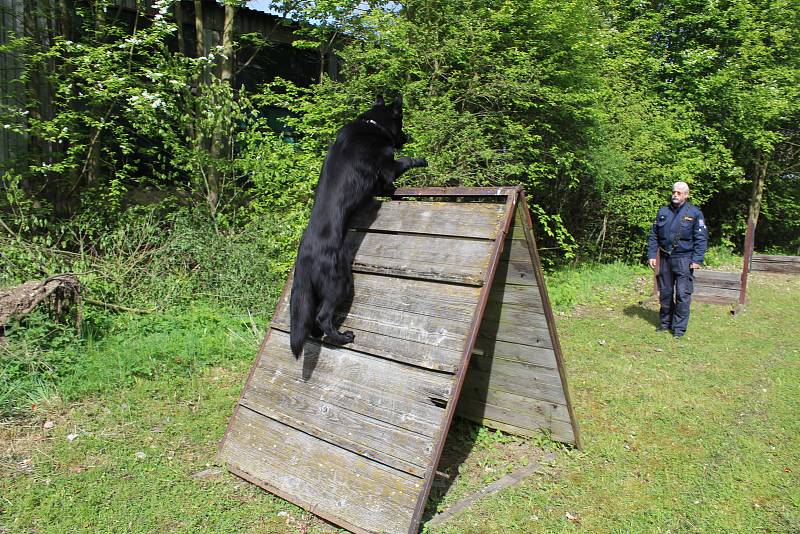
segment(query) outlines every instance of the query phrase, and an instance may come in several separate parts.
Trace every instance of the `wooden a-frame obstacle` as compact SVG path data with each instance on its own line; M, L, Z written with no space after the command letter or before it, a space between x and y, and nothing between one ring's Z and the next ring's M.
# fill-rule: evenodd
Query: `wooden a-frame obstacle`
M354 295L348 309L341 312L342 329L355 331L355 342L343 347L308 339L303 356L296 361L289 348L289 278L220 446L220 458L231 472L352 532L417 532L453 416L458 414L508 432L527 435L546 429L554 439L580 447L578 428L570 402L562 356L525 199L521 187L507 188L431 188L398 190L392 200L378 203L352 220L346 243L353 251Z

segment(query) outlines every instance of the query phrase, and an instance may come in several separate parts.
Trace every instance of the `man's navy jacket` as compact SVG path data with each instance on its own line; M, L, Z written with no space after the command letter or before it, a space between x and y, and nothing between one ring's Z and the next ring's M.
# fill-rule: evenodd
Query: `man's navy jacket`
M700 209L687 201L677 208L672 205L662 206L659 210L655 221L652 226L648 241L648 260L656 257L659 248L666 254L672 257L691 256L691 262L702 264L707 246L707 229L703 215Z

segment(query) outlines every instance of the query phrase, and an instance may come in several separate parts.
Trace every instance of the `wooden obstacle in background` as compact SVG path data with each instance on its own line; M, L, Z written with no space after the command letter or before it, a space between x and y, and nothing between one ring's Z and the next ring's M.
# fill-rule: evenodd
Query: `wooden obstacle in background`
M554 439L580 447L579 432L570 401L562 355L535 242L528 208L521 187L509 188L429 188L398 190L393 200L379 203L353 219L346 243L353 251L354 295L346 310L341 310L342 329L354 331L355 342L343 347L308 339L303 356L296 361L289 350L289 278L220 446L220 459L235 474L334 523L355 532L417 533L453 416L457 413L495 428L524 435L546 430Z
M754 271L778 273L791 273L800 274L800 256L771 255L757 254L753 254L750 264L750 270Z
M734 314L744 304L746 287L747 273L744 269L742 273L719 271L705 269L695 269L693 275L693 285L692 302L699 302L734 306ZM656 259L656 266L653 277L653 294L657 296L659 292L657 276L660 268L660 253Z
M748 267L752 253L752 245L754 237L754 226L748 224L745 238L743 267L741 273L720 271L713 271L705 269L696 269L693 274L693 286L692 301L733 306L731 313L736 314L746 302L748 275L749 271ZM653 292L657 296L659 292L657 276L659 272L661 254L656 255L656 266L653 277L654 288Z
M704 269L697 269L694 273L694 285L692 297L692 301L716 304L729 305L736 305L740 304L741 294L741 273L719 271L715 271Z
M751 271L778 273L800 273L800 256L767 255L754 253L754 246L755 226L752 220L748 220L744 244L743 268L741 273L714 271L703 269L694 271L694 289L692 297L692 301L735 306L731 313L736 313L746 302L748 275ZM657 275L659 271L660 253L657 257L657 264L654 274L654 294L658 294Z

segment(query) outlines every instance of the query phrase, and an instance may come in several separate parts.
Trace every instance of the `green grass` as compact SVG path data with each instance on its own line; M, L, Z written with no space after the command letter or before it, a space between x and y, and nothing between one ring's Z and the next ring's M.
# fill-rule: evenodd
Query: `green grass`
M590 532L800 532L800 421L797 416L800 393L800 330L797 325L797 302L800 295L800 280L752 275L749 304L744 312L732 317L727 307L695 304L687 336L679 341L654 331L657 307L629 298L587 308L558 319L573 400L585 448L561 455L550 474L482 502L440 531L445 532L559 532L583 529Z
M735 254L728 248L721 245L709 247L705 255L704 262L706 267L718 270L726 270L736 272L741 272L743 264L743 257Z
M652 283L652 271L646 266L633 266L621 263L587 265L571 268L566 268L546 275L546 283L551 304L555 311L565 311L580 305L598 304L624 296L630 296L642 287Z
M171 309L158 313L141 315L135 314L114 316L89 310L82 338L77 336L71 324L53 325L46 313L38 311L27 317L25 323L11 325L6 343L0 347L0 415L12 415L29 411L31 406L54 401L54 397L67 402L108 391L131 386L138 379L195 375L207 366L235 360L246 361L252 357L253 345L260 334L254 336L253 329L264 328L265 318L256 319L213 308L200 301L189 307Z
M732 317L724 306L694 305L688 334L680 341L654 331L656 306L642 302L651 290L649 271L613 266L558 274L547 278L551 296L557 303L557 317L573 400L585 448L571 451L542 438L520 439L459 421L455 424L448 447L458 462L451 467L452 486L434 488L432 508L441 509L518 467L537 460L547 450L558 455L544 473L479 502L435 531L451 533L528 532L800 532L800 422L796 414L800 392L800 338L797 320L800 279L753 274L749 289L750 301L744 312ZM330 532L333 528L305 512L222 471L200 478L193 474L215 468L215 453L259 341L247 320L199 306L182 316L175 312L162 316L117 318L104 337L88 345L69 374L50 382L60 396L0 425L0 532Z

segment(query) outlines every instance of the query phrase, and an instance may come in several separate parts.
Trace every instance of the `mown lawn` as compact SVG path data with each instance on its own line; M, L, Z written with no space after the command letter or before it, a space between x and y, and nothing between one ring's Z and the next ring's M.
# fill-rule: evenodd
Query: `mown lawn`
M481 502L432 532L472 532L800 532L800 278L752 275L749 303L744 312L732 317L724 306L695 305L688 335L679 341L654 332L655 306L646 302L647 279L616 273L591 280L588 286L602 289L598 298L565 307L557 314L571 390L585 448L571 451L544 439L519 439L459 421L454 427L449 450L462 461L451 467L452 485L435 487L429 515L549 450L557 456L542 474ZM214 355L204 357L205 365L189 372L171 373L172 366L157 366L93 396L69 403L57 399L39 404L21 419L7 420L0 425L0 532L329 532L335 529L311 515L228 474L215 465L216 449L255 352L259 336L235 321L214 323ZM117 353L120 363L128 352L142 352L121 342L93 349ZM142 336L141 343L155 343L168 327L166 323ZM175 349L204 353L191 334ZM563 288L551 287L552 294L563 294ZM187 321L186 332L199 327Z

